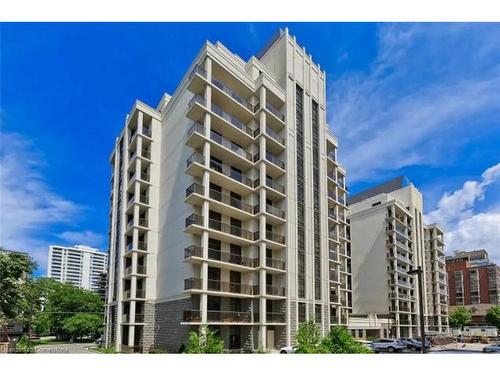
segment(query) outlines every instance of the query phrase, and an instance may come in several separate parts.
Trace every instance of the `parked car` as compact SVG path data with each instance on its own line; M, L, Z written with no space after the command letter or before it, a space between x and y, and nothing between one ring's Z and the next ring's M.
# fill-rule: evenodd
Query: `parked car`
M421 341L415 338L404 338L404 341L403 341L408 349L416 351L420 351L421 349ZM426 337L424 346L424 350L428 350L431 346L430 342Z
M381 351L387 351L391 353L396 352L400 352L404 350L405 349L405 345L400 341L396 339L379 339L374 341L373 341L370 346L373 350L377 353Z
M291 346L287 346L289 347L282 347L280 350L280 354L292 354L296 352L297 347Z
M488 346L483 347L482 351L485 353L500 353L500 343L496 343Z

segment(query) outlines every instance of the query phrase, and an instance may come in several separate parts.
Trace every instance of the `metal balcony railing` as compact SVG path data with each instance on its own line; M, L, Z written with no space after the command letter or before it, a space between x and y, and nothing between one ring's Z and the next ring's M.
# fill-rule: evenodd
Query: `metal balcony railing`
M276 242L281 244L285 244L285 237L282 235L266 230L265 233L265 239L271 241ZM255 241L260 239L260 231L256 231L253 233L253 237Z
M266 127L265 134L269 136L271 138L282 145L285 145L285 139L275 131L268 127ZM261 133L261 129L259 128L258 128L253 132L253 136L256 137Z
M147 228L149 223L148 224L148 219L144 218L139 218L138 222L139 226Z
M209 228L221 232L239 237L248 240L253 241L253 236L251 232L243 229L237 226L228 224L214 219L209 219Z
M285 270L285 263L284 261L268 257L266 257L266 266L270 268L280 269L281 270Z
M229 195L224 194L218 191L213 189L209 189L209 196L210 198L215 200L246 212L251 214L253 213L252 206L246 203L239 199L237 199Z
M144 127L142 129L142 134L150 138L152 134L151 129Z
M266 103L266 104L265 108L274 115L278 118L283 122L285 121L285 115L280 111L270 104ZM254 112L256 112L261 108L261 104L259 103L255 106L254 107Z
M204 165L204 156L197 152L194 152L194 153L190 155L186 161L186 166L188 167L195 162L199 164Z
M207 289L210 291L224 292L229 293L242 294L253 295L258 294L258 287L254 285L250 285L237 283L225 282L219 280L215 280L207 279ZM184 286L185 290L196 289L202 289L202 280L198 278L190 278L184 280Z
M220 163L213 160L211 160L210 163L210 167L211 169L220 173L234 180L253 188L253 182L252 180L241 173L225 165Z
M284 313L278 312L267 312L266 315L266 322L271 323L285 323L286 321L286 317Z
M218 323L222 322L235 323L248 323L252 322L252 314L249 312L235 311L209 310L207 310L207 321L211 323ZM201 310L189 310L183 312L183 322L201 322ZM255 313L254 315L254 322L255 320Z
M243 97L227 86L222 82L212 77L211 81L213 85L219 88L219 89L227 94L243 106L251 111L253 108Z
M198 65L195 65L195 66L191 72L190 71L189 80L190 80L196 75L194 74L198 74L201 76L206 79L207 77L207 73L205 69Z
M278 167L282 169L285 169L285 162L284 162L275 156L271 154L268 152L266 152L265 159ZM261 156L260 153L256 153L253 158L253 161L256 162L259 160L261 160Z
M254 259L235 254L224 252L220 250L216 249L212 249L208 248L208 259L214 260L227 263L249 267L253 268L257 266L258 262ZM202 258L203 249L198 246L193 245L185 248L185 259L193 256Z
M221 136L213 131L211 131L210 138L215 142L228 149L249 161L253 162L253 158L251 154L247 152L242 148L238 146L229 140L222 136Z
M270 285L266 285L266 293L267 295L280 296L285 296L285 288L283 287L274 286Z
M266 176L265 185L266 186L283 194L285 193L285 187L282 185L278 183L267 177ZM256 187L260 186L260 178L259 178L254 181L254 187Z
M232 115L228 113L223 110L218 106L212 103L211 110L220 117L238 129L247 134L253 138L253 131L240 120Z
M188 108L190 109L196 104L198 104L204 107L208 106L206 105L207 103L205 98L199 94L195 94L188 104Z
M334 161L335 163L336 159L335 151L331 151L327 152L327 157L333 161Z

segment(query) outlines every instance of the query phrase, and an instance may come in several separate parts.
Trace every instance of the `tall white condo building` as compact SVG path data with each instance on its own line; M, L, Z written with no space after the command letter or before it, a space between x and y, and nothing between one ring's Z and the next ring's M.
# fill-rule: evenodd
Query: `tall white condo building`
M101 274L107 270L108 255L101 252L97 249L81 245L77 245L73 247L59 246L54 245L49 247L48 266L48 271L47 276L62 282L69 282L79 287L97 292L99 291L100 280Z
M337 159L338 140L329 132L326 122L326 97L325 72L285 29L278 32L260 53L245 61L218 42L204 44L172 95L165 95L156 109L137 101L128 116L111 156L110 261L107 300L106 344L124 352L143 352L157 347L176 353L190 331L206 324L219 333L228 351L266 350L294 343L298 325L308 319L316 320L324 334L334 325L347 325L351 302L351 274L349 228L346 217L346 172Z

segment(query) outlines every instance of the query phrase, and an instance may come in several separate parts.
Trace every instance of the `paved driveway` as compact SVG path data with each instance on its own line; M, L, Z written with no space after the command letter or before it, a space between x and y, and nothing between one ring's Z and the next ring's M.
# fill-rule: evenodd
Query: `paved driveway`
M92 343L74 343L72 344L64 344L44 345L40 345L36 347L36 353L45 354L96 354L86 349L89 347L96 345Z

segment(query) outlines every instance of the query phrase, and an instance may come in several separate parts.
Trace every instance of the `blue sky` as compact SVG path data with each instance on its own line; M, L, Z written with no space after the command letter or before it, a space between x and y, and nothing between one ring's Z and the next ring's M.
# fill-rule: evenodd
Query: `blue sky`
M497 45L500 38L500 24L376 24L372 23L290 24L279 23L141 24L60 24L1 24L1 57L0 246L31 252L44 272L48 245L54 243L70 245L80 243L106 249L110 171L108 157L128 111L136 98L155 106L164 91L172 93L204 41L220 41L245 60L258 52L278 27L288 26L291 32L327 73L328 122L340 139L341 158L348 169L350 189L353 193L403 173L425 194L427 220L441 222L447 231L448 252L457 248L485 247L500 262L500 50Z

